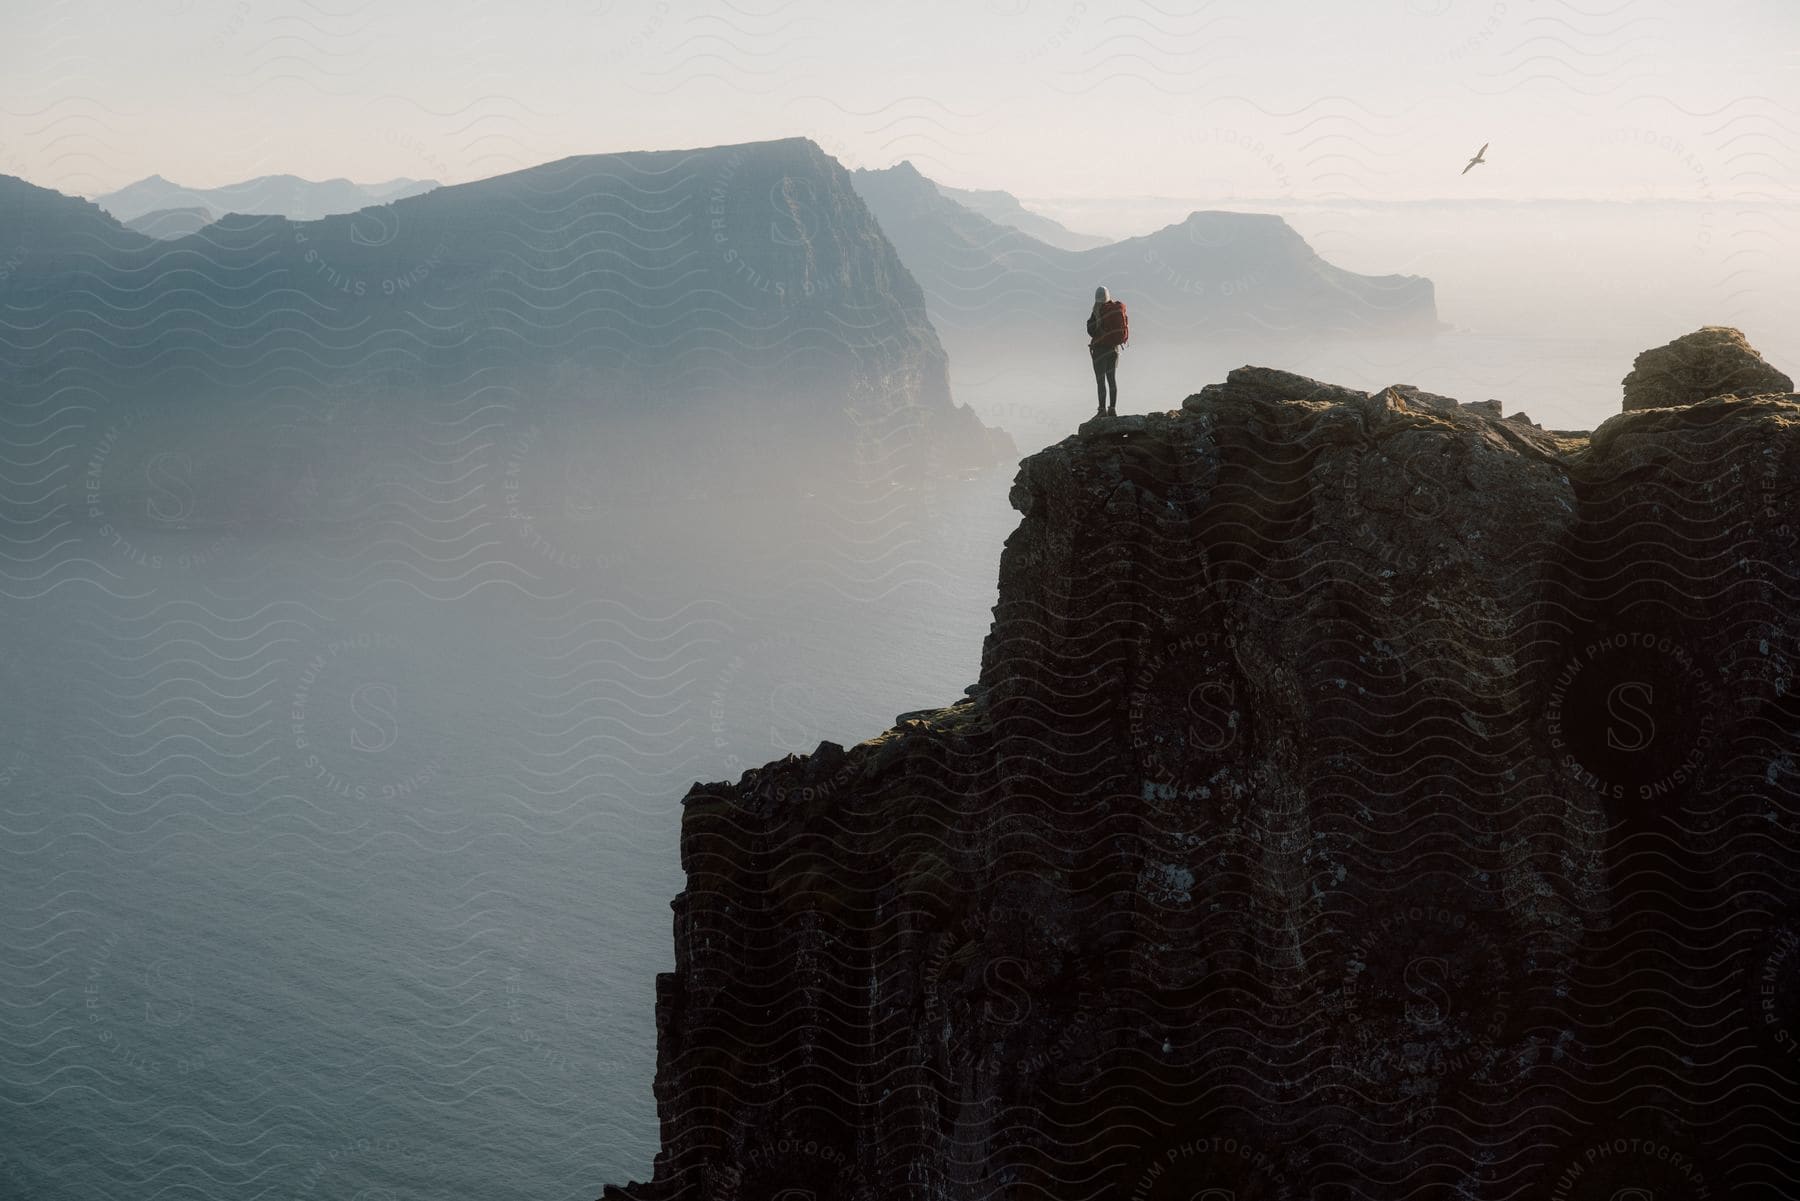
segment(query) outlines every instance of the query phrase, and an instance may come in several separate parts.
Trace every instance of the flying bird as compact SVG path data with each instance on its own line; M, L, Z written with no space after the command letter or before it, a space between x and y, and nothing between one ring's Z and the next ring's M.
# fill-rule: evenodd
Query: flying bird
M1474 157L1470 160L1461 173L1465 175L1474 166L1485 162L1484 155L1489 144L1484 144Z

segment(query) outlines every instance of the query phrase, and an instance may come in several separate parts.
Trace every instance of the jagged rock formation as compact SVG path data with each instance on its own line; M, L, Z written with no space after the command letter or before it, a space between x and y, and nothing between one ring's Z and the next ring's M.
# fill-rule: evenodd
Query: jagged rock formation
M1793 380L1767 363L1738 330L1728 327L1708 326L1682 336L1661 347L1645 351L1635 358L1633 369L1623 381L1625 410L1689 405L1715 396L1731 394L1749 396L1793 391Z
M1327 264L1279 215L1202 211L1155 233L1080 251L1062 249L981 214L944 193L907 162L891 168L854 172L856 186L924 289L928 310L936 326L976 345L999 337L1037 335L1047 328L1067 339L1072 308L1079 322L1095 286L1103 283L1130 303L1134 336L1168 342L1230 334L1291 335L1435 332L1439 328L1432 281L1415 275L1364 276Z
M1618 415L1591 434L1553 432L1408 387L1371 394L1247 367L1167 413L1099 421L1022 463L1011 497L1023 518L1001 556L999 603L970 694L847 750L829 744L687 795L680 848L689 885L674 903L676 971L658 978L660 1153L653 1180L607 1196L914 1198L1456 1197L1474 1199L1769 1196L1800 1175L1800 924L1799 613L1800 396L1727 397Z
M922 294L838 165L809 140L793 140L696 150L577 157L314 221L230 214L190 237L160 242L127 230L93 204L0 177L0 221L22 248L0 280L0 381L20 406L77 402L84 428L68 447L71 459L89 460L111 427L130 421L128 445L108 450L100 483L112 515L137 510L149 463L180 454L196 522L284 516L289 497L347 491L397 474L390 460L426 432L464 419L492 430L484 442L531 439L537 457L523 484L580 474L591 505L644 504L697 480L715 494L737 488L829 488L834 480L876 473L899 482L1011 460L1017 451L950 397L945 353L925 315ZM555 499L525 495L508 507L553 507Z

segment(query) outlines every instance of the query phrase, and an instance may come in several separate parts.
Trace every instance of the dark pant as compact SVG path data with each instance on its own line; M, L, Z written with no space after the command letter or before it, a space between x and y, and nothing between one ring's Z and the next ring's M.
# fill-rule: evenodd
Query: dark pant
M1116 412L1117 391L1116 372L1120 352L1114 349L1092 357L1097 386L1099 413Z

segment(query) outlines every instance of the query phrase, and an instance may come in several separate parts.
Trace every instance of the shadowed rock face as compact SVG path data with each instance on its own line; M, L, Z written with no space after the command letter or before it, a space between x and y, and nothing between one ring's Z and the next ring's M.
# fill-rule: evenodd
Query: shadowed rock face
M653 1181L608 1196L900 1198L1725 1197L1800 1175L1794 1097L1800 1075L1800 701L1800 521L1800 395L1715 399L1617 416L1591 435L1554 433L1407 387L1371 394L1247 367L1167 413L1099 421L1022 463L1011 497L1023 519L1005 545L993 626L970 694L847 750L829 744L687 795L680 850L689 885L674 903L676 971L658 978L659 1097L664 1141Z
M1688 405L1714 396L1731 395L1747 396L1793 392L1793 380L1767 363L1736 328L1709 325L1637 356L1632 372L1623 380L1625 410Z

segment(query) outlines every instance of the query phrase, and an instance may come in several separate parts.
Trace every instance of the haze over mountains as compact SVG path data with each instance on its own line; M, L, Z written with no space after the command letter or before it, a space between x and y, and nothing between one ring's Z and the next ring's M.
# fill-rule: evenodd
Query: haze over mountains
M160 239L183 237L196 232L215 221L221 214L205 206L189 206L155 210L127 220L123 224L132 231Z
M925 314L923 295L836 162L806 139L696 150L583 156L304 223L277 216L230 215L190 236L162 243L130 231L97 205L9 179L0 181L0 218L29 250L0 283L0 350L12 392L27 407L75 396L93 443L131 414L132 449L111 452L103 486L135 511L157 454L180 453L192 474L193 520L254 513L277 521L292 518L291 497L377 486L395 450L449 415L491 407L515 435L530 434L540 468L523 474L533 488L582 479L588 508L774 484L791 488L874 471L907 476L988 466L1013 456L1012 446L951 400L944 353ZM520 505L560 507L558 498L523 496Z
M578 521L582 537L648 523L647 508L747 491L832 494L879 479L884 487L1011 462L1016 445L950 393L951 354L974 394L1033 445L1072 414L1088 387L1080 319L1098 282L1130 298L1135 339L1128 388L1186 360L1195 339L1393 332L1436 328L1432 283L1417 276L1360 276L1325 263L1276 215L1207 212L1146 236L1076 251L983 216L906 165L852 174L807 138L694 150L583 156L303 221L276 214L229 213L188 232L210 209L150 209L122 225L117 213L184 197L157 177L90 202L0 176L0 219L23 248L0 276L0 371L22 414L39 420L61 403L83 424L70 460L107 448L88 487L106 514L171 514L188 526L349 521L394 498L392 485L437 425L476 429L475 413L499 413L501 432L484 436L485 473L522 522L548 512ZM293 208L356 202L345 180L332 196L290 176L225 191L231 203ZM971 200L1029 226L1029 214L1006 193L973 193ZM530 451L507 480L495 439ZM159 503L174 471L186 502Z
M928 310L938 328L989 337L1053 329L1063 336L1098 283L1130 299L1134 334L1172 342L1201 333L1261 336L1356 335L1434 332L1439 328L1431 280L1411 275L1364 276L1327 264L1278 216L1263 213L1199 212L1154 233L1080 250L1063 249L984 216L922 175L908 162L889 169L856 171L855 183L925 290Z
M282 216L299 221L318 219L422 194L439 186L438 181L397 178L376 184L361 184L340 178L316 182L279 173L212 188L190 188L153 175L92 199L104 210L128 225L155 212L179 209L201 209L211 214L211 220L230 212Z
M695 150L582 156L449 188L400 180L376 187L273 176L229 189L188 192L155 177L90 202L0 176L0 220L22 247L0 276L0 378L31 421L64 406L82 423L70 462L106 447L82 511L198 526L367 520L372 506L412 504L395 486L438 427L474 431L479 413L500 414L499 432L478 438L484 476L519 522L567 518L563 543L633 530L668 539L669 506L739 492L840 495L845 488L902 485L1013 461L1012 432L1030 448L1058 431L1089 395L1081 317L1098 282L1129 298L1136 345L1126 371L1129 408L1189 361L1199 338L1244 354L1237 338L1434 330L1432 282L1415 276L1360 276L1325 263L1276 215L1206 212L1147 236L1072 250L984 216L955 196L1067 242L1081 235L1037 221L1007 193L945 193L909 166L851 173L807 138ZM310 220L185 206L118 215L183 199L303 211L424 187L430 190ZM963 404L951 396L951 357L966 385Z
M938 190L945 196L998 224L1012 227L1059 249L1080 251L1108 244L1112 239L1097 235L1073 232L1056 220L1027 208L1011 193L1000 190L979 190L959 189L937 184Z

